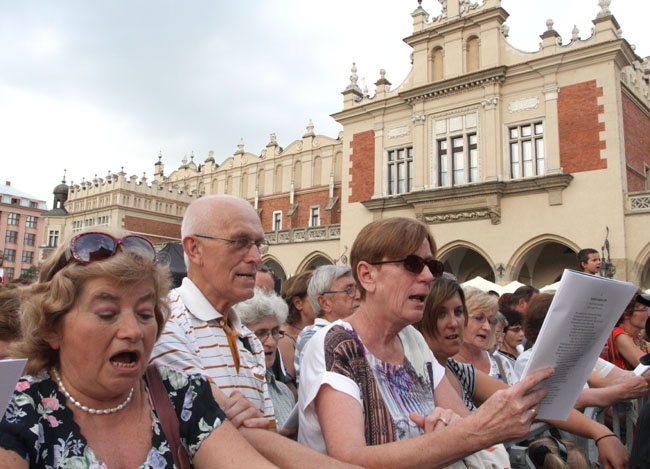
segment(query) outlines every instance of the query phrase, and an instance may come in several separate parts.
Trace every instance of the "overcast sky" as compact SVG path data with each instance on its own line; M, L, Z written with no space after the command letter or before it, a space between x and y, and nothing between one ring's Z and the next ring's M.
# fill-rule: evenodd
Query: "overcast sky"
M256 0L234 1L196 0L0 0L0 123L0 184L10 180L14 187L44 200L52 208L52 189L61 181L65 169L68 184L122 170L129 174L151 177L160 152L167 174L180 165L183 158L194 154L196 163L202 163L212 150L217 163L232 155L243 138L246 151L259 155L274 132L283 148L301 137L310 118L316 133L336 137L341 128L329 115L343 109L341 92L348 84L352 62L356 61L362 89L366 84L372 93L382 67L395 89L408 74L410 48L401 40L412 33L411 13L417 6L417 0ZM502 6L509 12L510 44L527 51L536 51L549 17L565 42L569 42L574 24L587 39L599 8L597 0L502 0ZM613 0L610 7L628 40L642 57L650 54L650 42L647 37L648 0ZM423 0L422 5L433 17L440 13L438 0Z

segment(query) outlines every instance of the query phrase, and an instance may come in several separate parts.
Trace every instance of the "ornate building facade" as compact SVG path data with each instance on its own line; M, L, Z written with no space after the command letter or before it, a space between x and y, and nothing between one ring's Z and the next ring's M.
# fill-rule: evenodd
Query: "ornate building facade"
M360 228L374 219L395 216L415 217L430 225L438 246L438 256L462 282L478 275L505 285L513 280L539 287L554 282L565 268L576 268L575 252L584 247L600 248L616 269L616 277L650 288L650 244L646 235L650 229L650 112L648 64L620 34L620 26L604 0L588 37L582 38L576 29L568 39L562 39L549 19L537 52L523 52L509 44L507 14L499 0L470 1L446 0L439 16L431 17L420 4L410 15L414 32L404 40L411 48L412 69L404 81L393 89L385 71L380 71L373 94L359 88L356 65L343 95L343 108L332 116L344 128L336 138L316 134L310 122L303 136L282 149L274 135L258 156L245 151L242 142L233 156L217 164L212 154L199 165L192 159L167 175L160 158L155 167L153 182L121 173L70 187L66 213L53 222L62 233L94 224L115 225L150 236L156 243L178 238L180 221L186 205L203 194L227 193L245 197L257 209L272 247L264 259L281 279L323 263L347 262L347 252Z

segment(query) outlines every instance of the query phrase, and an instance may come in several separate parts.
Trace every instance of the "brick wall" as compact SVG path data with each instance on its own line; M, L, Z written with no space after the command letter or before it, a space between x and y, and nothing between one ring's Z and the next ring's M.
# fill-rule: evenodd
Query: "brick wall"
M258 206L262 209L261 220L264 231L272 231L273 227L273 212L278 210L283 212L282 229L303 228L309 226L310 208L314 206L320 206L320 225L340 224L340 201L336 204L332 210L324 210L329 202L329 190L326 186L323 190L301 194L295 194L294 199L294 204L300 205L291 218L286 215L289 208L289 196L260 201ZM340 197L340 189L335 189L334 195Z
M650 165L650 118L639 109L637 105L624 93L622 93L623 126L624 134L624 143L626 156L627 172L627 187L629 192L641 191L645 190L645 178L640 175L645 175L645 164ZM630 170L632 167L635 171Z
M145 234L150 241L155 244L157 243L170 242L170 238L175 238L180 239L181 235L181 225L180 224L169 223L153 220L128 215L124 217L124 229L131 231ZM150 232L164 237L158 237L154 235L148 235Z
M606 159L601 159L600 151L606 147L606 142L600 139L599 132L604 131L604 123L599 122L598 116L603 113L603 106L598 104L598 98L604 94L602 88L597 86L596 80L585 82L560 88L558 108L560 163L565 173L572 173L602 169L607 167Z
M350 184L349 182L350 193L348 203L365 201L370 199L374 192L375 139L374 131L371 130L355 134L350 144L351 152Z

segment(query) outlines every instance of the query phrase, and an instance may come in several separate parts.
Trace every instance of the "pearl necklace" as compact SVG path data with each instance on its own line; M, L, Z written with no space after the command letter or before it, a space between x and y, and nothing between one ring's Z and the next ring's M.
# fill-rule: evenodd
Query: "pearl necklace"
M91 414L98 414L98 415L115 413L125 408L131 401L133 395L134 389L133 387L131 388L128 396L124 402L115 407L107 409L98 409L90 408L82 404L73 397L71 395L65 387L58 372L53 368L52 371L60 388L61 391L66 397L74 405L80 409Z

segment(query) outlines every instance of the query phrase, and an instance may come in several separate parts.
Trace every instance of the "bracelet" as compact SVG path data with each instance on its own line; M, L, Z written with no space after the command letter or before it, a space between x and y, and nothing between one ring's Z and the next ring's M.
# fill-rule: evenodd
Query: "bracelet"
M610 437L617 437L617 435L613 433L609 434L607 434L596 439L595 441L595 445L597 445L599 441L605 438Z

